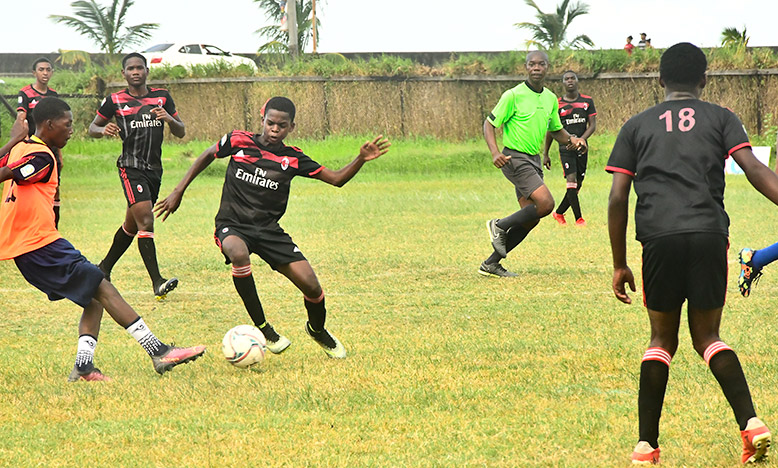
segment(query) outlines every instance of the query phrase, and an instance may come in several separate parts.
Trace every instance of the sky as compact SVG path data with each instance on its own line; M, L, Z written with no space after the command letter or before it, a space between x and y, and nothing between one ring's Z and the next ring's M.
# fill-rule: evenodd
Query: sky
M393 52L494 51L527 50L528 31L516 29L515 22L533 22L535 11L521 0L491 0L482 2L457 0L317 0L317 15L321 22L317 52ZM595 49L623 48L626 36L633 35L636 43L641 32L646 32L655 47L664 48L678 42L688 41L703 47L717 46L724 27L747 28L751 46L778 46L778 37L774 33L775 19L778 15L778 2L773 0L588 0L591 13L574 19L567 37L586 34L595 42ZM157 43L179 41L208 43L236 53L253 53L266 41L254 31L270 23L253 0L136 0L128 13L127 26L148 22L161 24L151 40L134 49L140 50ZM74 30L45 18L49 14L72 15L70 0L36 0L33 4L35 21L30 23L30 4L16 0L2 3L3 20L0 29L0 52L46 53L72 49L100 52L97 46ZM542 11L554 11L559 0L535 0ZM98 4L107 5L111 0L96 0ZM30 30L31 26L40 28L38 34Z

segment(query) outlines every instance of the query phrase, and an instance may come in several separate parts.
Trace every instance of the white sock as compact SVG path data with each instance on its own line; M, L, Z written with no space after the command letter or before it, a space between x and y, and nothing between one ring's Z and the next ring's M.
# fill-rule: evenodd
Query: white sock
M150 330L141 317L139 317L136 321L126 328L127 332L143 347L150 356L157 356L167 351L167 346L162 343Z
M86 371L93 367L94 352L97 344L97 339L90 335L86 334L79 336L77 352L75 363L76 368L80 371Z

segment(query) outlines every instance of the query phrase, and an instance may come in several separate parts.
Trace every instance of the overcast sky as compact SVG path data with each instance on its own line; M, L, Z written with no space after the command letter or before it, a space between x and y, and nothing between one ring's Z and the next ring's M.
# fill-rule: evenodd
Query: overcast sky
M464 1L460 0L317 0L317 11L321 24L318 52L496 51L509 50L525 50L528 33L513 26L516 22L533 21L535 11L521 0ZM747 28L753 46L778 45L774 24L778 15L778 0L589 0L590 13L575 20L568 35L589 34L598 49L622 48L626 35L633 35L636 43L640 32L647 32L655 47L667 47L677 42L687 41L706 47L719 45L721 30L726 27ZM161 24L152 40L137 49L162 42L185 41L209 43L234 52L254 52L265 40L254 32L268 23L264 14L252 0L136 0L128 16L127 25L149 22ZM98 52L97 46L73 30L46 19L49 14L71 15L73 11L68 0L36 0L30 3L19 0L3 1L3 21L0 30L0 52L54 52L60 49L76 49ZM553 11L560 0L535 0L544 11ZM95 0L106 6L111 0Z

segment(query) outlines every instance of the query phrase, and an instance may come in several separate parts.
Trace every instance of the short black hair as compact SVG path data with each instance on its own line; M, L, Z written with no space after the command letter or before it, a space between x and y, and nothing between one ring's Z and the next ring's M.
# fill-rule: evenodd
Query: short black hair
M528 52L524 63L528 63L531 56L537 54L542 55L545 60L548 64L549 60L549 56L545 51L541 50L534 50Z
M285 97L277 96L271 98L267 101L263 107L262 116L266 115L267 111L271 109L287 113L289 116L291 122L294 122L296 111L294 103L289 99Z
M52 65L51 61L47 58L43 57L40 57L33 62L32 69L34 72L37 68L37 65L40 63L47 63L50 65Z
M144 66L148 67L146 57L143 55L139 53L135 52L127 54L123 57L122 62L122 69L124 69L128 60L135 57L139 58L143 61L144 65Z
M707 67L707 60L703 51L696 46L687 42L676 44L667 49L662 55L660 61L660 78L667 84L693 86L699 84L704 77Z
M574 71L570 69L568 69L562 73L562 78L564 78L564 76L570 73L572 73L576 78L577 80L578 76L577 73Z
M53 120L58 118L71 109L69 105L63 100L52 96L46 97L39 101L32 111L34 122L39 126L44 122L48 120Z
M626 39L632 40L633 38L634 37L630 35L626 37L628 38Z

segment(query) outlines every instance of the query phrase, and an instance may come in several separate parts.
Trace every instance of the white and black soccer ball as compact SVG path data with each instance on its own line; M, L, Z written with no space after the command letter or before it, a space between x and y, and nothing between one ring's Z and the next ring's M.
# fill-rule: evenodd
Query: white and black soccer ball
M227 332L224 337L222 343L222 350L226 360L236 367L242 368L246 368L261 362L264 358L266 349L266 340L263 334L257 327L250 325L238 325Z

